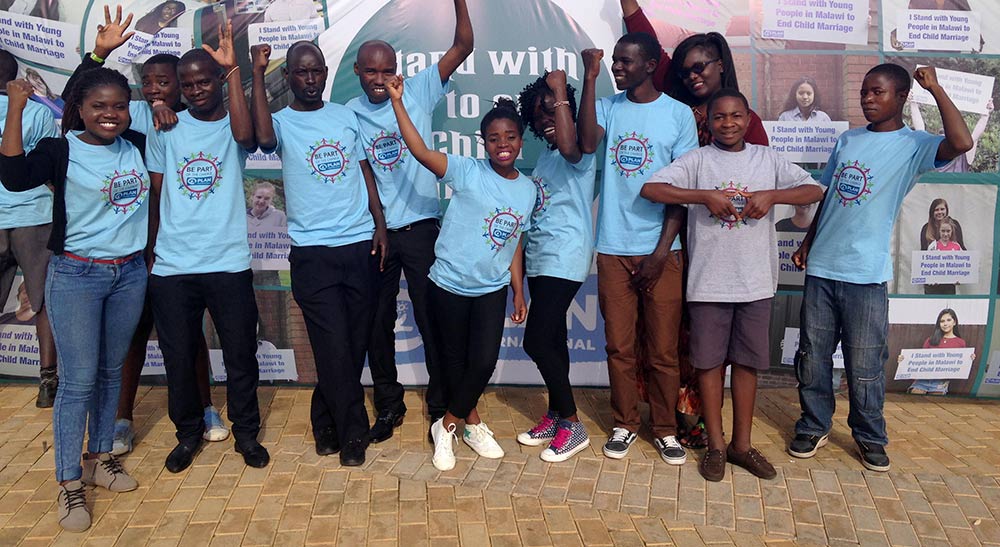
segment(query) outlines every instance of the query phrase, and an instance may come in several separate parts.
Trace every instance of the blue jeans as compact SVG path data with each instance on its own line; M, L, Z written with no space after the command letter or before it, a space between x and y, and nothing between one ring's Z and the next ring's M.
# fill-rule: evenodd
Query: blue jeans
M888 304L886 284L856 284L811 276L806 276L801 316L799 349L794 358L802 413L795 427L795 433L822 436L831 429L835 403L832 381L833 357L839 339L842 344L849 389L850 408L848 422L855 440L883 446L888 444L883 409L885 394L884 365L888 356Z
M95 453L109 452L112 448L114 424L120 389L122 365L142 310L147 280L147 272L144 260L141 254L120 265L86 262L57 255L51 257L47 272L45 297L57 352L60 381L53 410L53 419L56 477L58 481L77 480L82 476L81 457L85 429L89 431L88 451Z

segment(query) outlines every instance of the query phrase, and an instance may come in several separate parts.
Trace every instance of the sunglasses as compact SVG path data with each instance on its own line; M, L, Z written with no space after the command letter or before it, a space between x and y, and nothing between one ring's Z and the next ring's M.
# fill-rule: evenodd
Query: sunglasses
M681 80L688 78L691 73L698 75L702 74L706 69L710 65L721 60L721 58L717 58L706 62L698 62L686 68L683 67L677 71L677 73Z

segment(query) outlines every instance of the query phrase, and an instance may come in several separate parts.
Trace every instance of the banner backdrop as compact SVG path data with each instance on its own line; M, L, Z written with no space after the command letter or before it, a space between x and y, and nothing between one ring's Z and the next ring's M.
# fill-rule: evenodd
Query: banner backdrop
M667 51L691 33L713 31L723 33L731 45L740 86L765 124L774 148L819 176L838 134L865 123L857 98L864 72L880 62L895 62L909 69L932 65L967 121L977 146L937 172L925 175L907 198L891 237L895 274L890 282L890 354L885 366L889 390L908 390L917 382L944 381L947 393L1000 396L1000 334L994 328L998 299L996 232L1000 127L993 113L1000 73L1000 40L987 31L1000 25L1000 4L992 0L649 0L640 2ZM155 53L179 54L203 44L217 45L218 25L232 21L245 89L250 86L249 47L268 42L274 50L264 83L274 112L288 105L291 97L281 71L284 51L296 40L315 40L325 54L330 71L325 95L341 104L362 93L352 66L360 44L369 39L386 39L396 48L398 69L406 78L431 67L450 46L454 31L453 3L445 0L133 0L122 2L124 11L133 13L135 36L106 61L137 85L141 62ZM478 132L479 120L498 96L512 97L547 70L562 69L580 93L583 65L578 52L591 46L605 49L605 70L598 82L598 97L616 93L609 73L614 42L624 31L619 3L613 0L468 0L477 49L454 74L449 92L435 111L432 145L439 151L481 158L486 157ZM291 296L287 258L289 242L279 159L258 152L249 157L245 179L248 244L252 253L258 306L258 358L266 381L314 383L316 370L300 312ZM35 84L36 99L60 118L64 106L59 95L70 73L92 47L105 2L90 0L0 0L0 46L18 57L21 76ZM771 320L772 369L760 377L763 386L793 386L792 366L804 276L789 261L812 218L815 207L781 207L776 214L781 278ZM607 385L605 344L597 294L596 272L593 268L567 314L572 381L577 385ZM16 290L0 318L0 376L37 376L37 349L32 318L17 314ZM397 305L396 353L401 381L409 385L426 382L422 345L404 278ZM493 383L542 383L539 373L521 349L523 327L507 323ZM965 347L938 354L923 345L933 334L936 318L947 308L957 314ZM941 119L929 95L915 88L904 113L907 124L937 134ZM528 133L517 166L529 174L543 144ZM154 334L144 375L162 375L162 362ZM804 120L799 116L800 96L811 95L816 115ZM220 351L211 352L215 380L224 380ZM204 324L211 349L220 349L211 322ZM935 252L951 238L962 250ZM946 215L953 226L949 237L938 228Z

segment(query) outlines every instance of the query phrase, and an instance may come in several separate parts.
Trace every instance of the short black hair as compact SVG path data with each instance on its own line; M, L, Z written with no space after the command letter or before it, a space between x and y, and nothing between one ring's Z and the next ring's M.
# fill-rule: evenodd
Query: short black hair
M739 90L730 88L722 88L713 94L709 99L706 106L706 112L709 117L711 116L714 103L720 99L730 97L739 99L747 110L749 113L750 109L748 99Z
M655 36L644 32L629 32L621 37L617 42L620 43L634 44L638 46L646 60L652 60L659 62L663 50L661 45Z
M871 75L883 75L894 83L896 93L909 93L911 86L911 77L909 72L903 67L899 65L891 63L884 63L871 68L865 75L866 78Z
M18 63L16 59L9 51L0 49L0 83L6 84L5 83L16 78L18 70Z
M301 40L292 44L285 53L286 63L293 57L293 53L299 49L304 48L311 50L318 54L325 64L325 57L322 51L315 42L308 40Z
M526 128L530 129L534 136L545 141L544 134L537 130L534 125L534 106L537 101L552 93L548 86L546 79L548 72L547 71L533 82L527 85L520 93L517 100L519 107L521 120ZM577 108L575 96L575 90L573 86L567 83L566 87L567 91L567 97L572 118L576 122L577 114ZM549 149L555 149L555 146L549 145Z
M144 70L147 66L156 65L169 65L175 69L180 61L180 58L172 54L161 53L152 56L143 63L142 67Z
M220 77L222 76L222 68L208 52L200 48L196 48L190 50L183 54L178 63L178 67L198 62L207 64L208 66L213 67Z
M498 119L508 119L512 121L516 124L519 134L523 136L524 130L524 124L518 112L516 103L511 98L501 97L496 100L492 109L482 118L480 126L480 134L484 139L486 135L486 128L494 121Z

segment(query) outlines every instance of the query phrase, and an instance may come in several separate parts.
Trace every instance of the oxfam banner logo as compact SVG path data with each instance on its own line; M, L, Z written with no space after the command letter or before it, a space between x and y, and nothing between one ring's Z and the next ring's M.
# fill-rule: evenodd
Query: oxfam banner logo
M607 24L591 6L560 7L554 2L543 0L512 0L505 2L469 2L470 15L475 33L475 51L452 76L450 90L435 110L429 146L442 152L483 159L487 155L478 135L480 119L491 109L496 96L516 98L522 89L548 70L561 69L566 71L569 83L581 94L584 69L579 52L586 48L603 47L606 59L610 59L613 43L595 45L584 29L607 29ZM387 3L369 15L360 15L361 7L351 11L351 16L335 20L318 41L332 70L337 69L327 83L331 102L344 103L363 93L353 69L359 46L367 40L376 39L386 40L395 48L398 71L408 78L433 65L451 45L454 34L455 15L453 2L428 2L424 0L398 0ZM389 170L397 158L405 159L406 151L395 141L385 139L368 145L376 160L373 168ZM522 167L533 166L544 144L526 130L523 150L518 165ZM598 80L597 97L607 96L616 92L605 69ZM356 33L359 18L365 22Z

